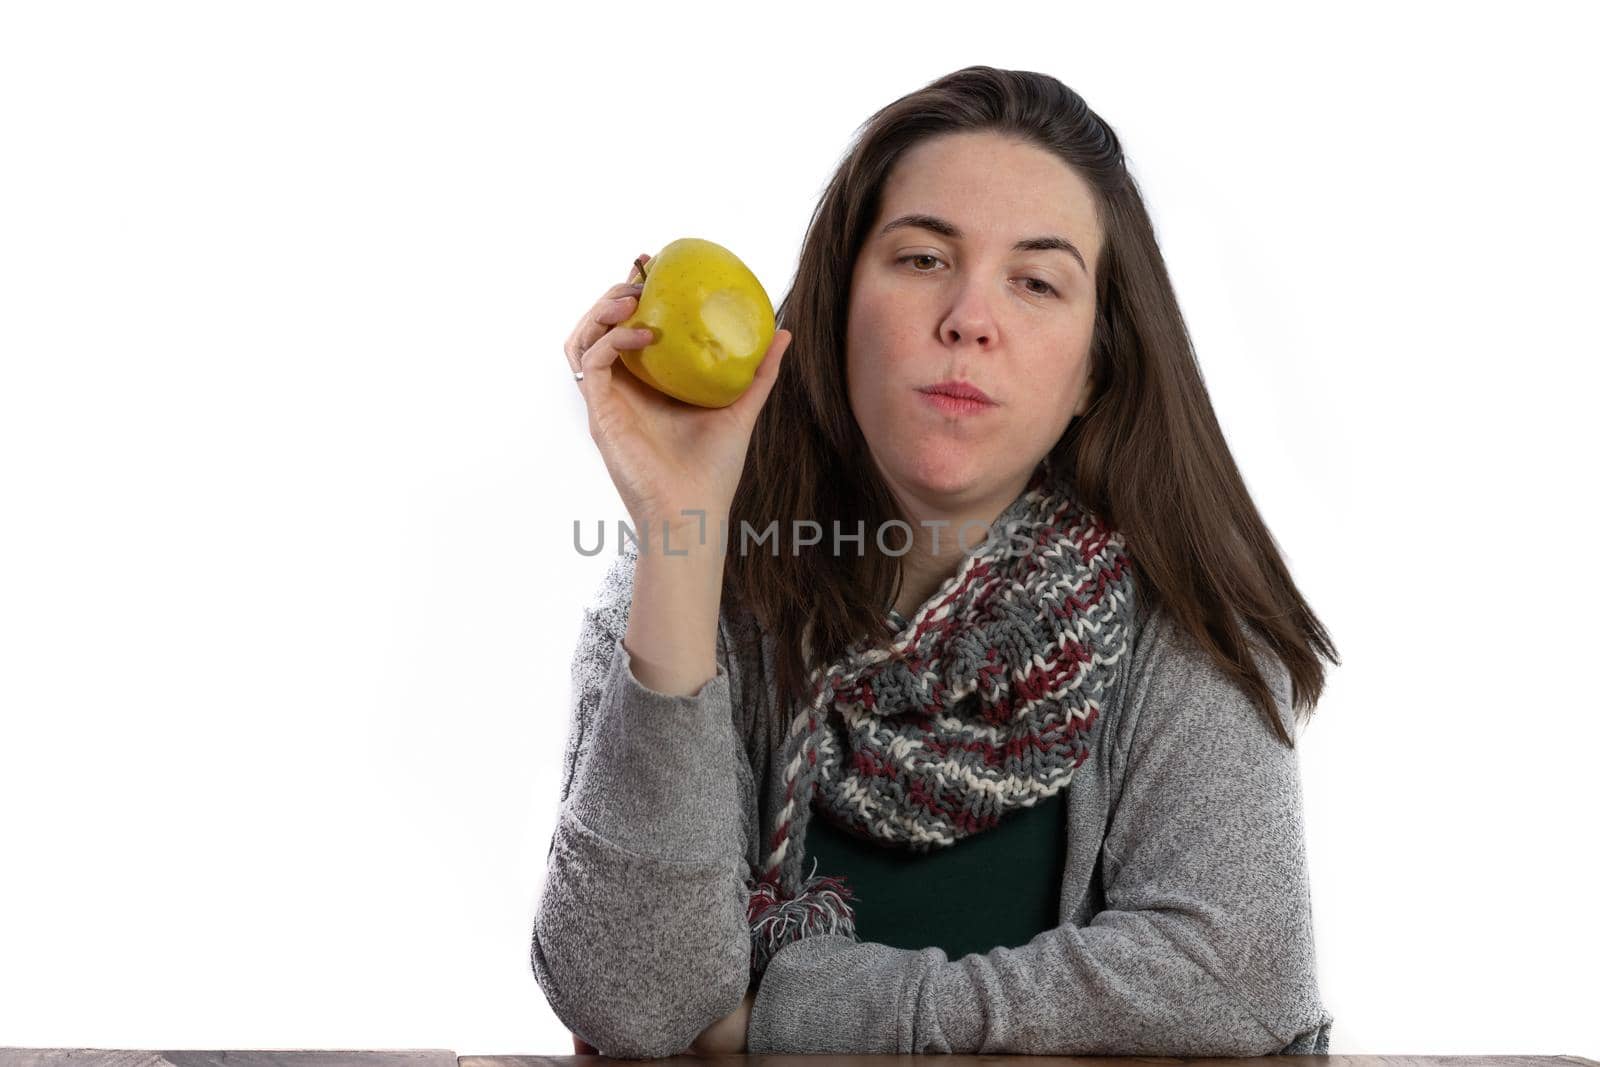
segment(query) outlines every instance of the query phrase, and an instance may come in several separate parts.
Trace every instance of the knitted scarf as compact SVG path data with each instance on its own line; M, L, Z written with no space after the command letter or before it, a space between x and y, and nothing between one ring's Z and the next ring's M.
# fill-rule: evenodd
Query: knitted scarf
M814 802L839 823L890 847L926 852L988 830L1014 809L1029 808L1064 789L1087 756L1111 674L1129 645L1134 593L1132 565L1120 535L1080 506L1072 490L1043 464L1020 496L990 525L990 535L909 621L889 613L894 634L887 649L859 642L835 662L815 667L808 682L809 705L797 713L776 758L785 771L785 801L760 871L748 876L752 972L759 976L775 953L790 942L819 933L856 937L851 889L841 877L802 877L804 831Z

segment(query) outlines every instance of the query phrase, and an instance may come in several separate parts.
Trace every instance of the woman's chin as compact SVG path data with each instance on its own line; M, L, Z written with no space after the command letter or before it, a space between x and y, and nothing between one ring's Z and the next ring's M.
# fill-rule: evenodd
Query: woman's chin
M955 454L932 449L911 458L904 474L904 480L915 492L927 498L964 498L982 494L986 484L987 471L970 453Z

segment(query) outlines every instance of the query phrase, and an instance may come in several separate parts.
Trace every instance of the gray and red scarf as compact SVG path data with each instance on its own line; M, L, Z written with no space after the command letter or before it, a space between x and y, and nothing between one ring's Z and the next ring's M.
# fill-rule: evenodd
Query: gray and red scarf
M1132 564L1120 535L1079 505L1073 492L1043 464L1020 496L990 525L991 535L961 561L957 571L908 621L890 612L895 632L887 648L859 643L840 659L811 672L809 706L796 714L777 758L785 776L785 800L761 870L748 876L753 973L762 974L773 955L792 941L817 934L856 936L851 892L842 877L803 877L803 841L812 803L825 808L834 822L893 847L925 852L987 830L1016 808L1029 808L1065 789L1085 758L1113 670L1128 650L1134 588Z

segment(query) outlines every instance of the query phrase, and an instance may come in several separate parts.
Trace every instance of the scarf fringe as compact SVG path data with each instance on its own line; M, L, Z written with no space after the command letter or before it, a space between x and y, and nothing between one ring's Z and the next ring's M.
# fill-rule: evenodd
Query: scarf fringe
M792 898L784 899L776 883L763 879L751 886L747 915L751 929L751 965L753 976L763 974L770 960L785 946L804 937L822 934L836 934L856 939L855 916L849 901L855 898L843 877L817 876L814 862L813 876L804 883Z

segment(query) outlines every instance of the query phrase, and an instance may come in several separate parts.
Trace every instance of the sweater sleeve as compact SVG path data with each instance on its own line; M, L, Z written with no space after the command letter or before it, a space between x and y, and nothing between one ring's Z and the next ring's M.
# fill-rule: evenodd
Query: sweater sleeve
M997 1053L1058 1055L1248 1056L1281 1052L1325 1052L1332 1019L1321 1007L1317 987L1296 752L1273 734L1243 692L1191 647L1175 644L1169 634L1138 646L1128 680L1129 713L1119 721L1113 762L1122 764L1120 796L1113 796L1101 854L1106 906L1083 927L1061 924L1026 943L950 961L939 947L908 950L831 935L800 939L776 953L763 975L750 1025L749 1051L796 1053ZM1287 676L1280 668L1272 681L1283 717L1287 706Z
M683 1053L704 1028L738 1008L750 982L750 945L742 867L745 844L738 782L750 774L732 722L726 640L719 629L717 675L692 696L667 695L644 687L634 676L623 640L631 596L631 556L620 556L585 615L573 664L572 711L563 764L561 799L533 927L530 959L536 980L561 1023L604 1055L621 1058L653 1058Z

